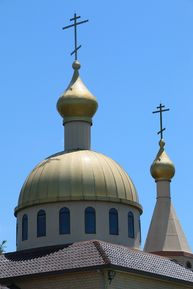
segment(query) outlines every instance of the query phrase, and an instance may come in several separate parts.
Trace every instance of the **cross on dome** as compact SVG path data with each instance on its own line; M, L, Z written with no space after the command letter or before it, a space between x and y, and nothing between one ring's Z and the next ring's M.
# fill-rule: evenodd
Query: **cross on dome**
M62 28L64 30L69 28L74 27L74 49L71 54L71 55L75 54L75 62L77 59L77 52L81 47L81 45L78 46L77 41L77 26L84 23L88 22L88 20L84 20L79 22L76 22L78 21L76 20L81 18L81 16L77 16L75 12L73 19L72 17L70 20L70 21L74 21L74 24L69 25Z
M170 110L168 109L164 109L165 107L165 105L162 105L160 102L160 105L156 108L159 110L151 112L154 113L159 113L160 115L160 131L156 133L159 134L160 134L160 138L162 141L163 137L163 130L164 132L166 128L163 128L163 124L162 113Z

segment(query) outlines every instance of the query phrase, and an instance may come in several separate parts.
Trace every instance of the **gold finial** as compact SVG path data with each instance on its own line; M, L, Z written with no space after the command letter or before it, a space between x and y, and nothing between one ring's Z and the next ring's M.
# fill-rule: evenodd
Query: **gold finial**
M75 70L79 70L81 67L81 63L80 65L79 61L75 60L72 65L72 68Z
M162 113L168 111L169 111L169 109L165 109L165 106L160 103L160 105L156 108L158 109L157 111L153 111L153 113L159 113L160 115L160 131L157 133L161 135L160 136L159 146L160 148L154 161L150 169L152 177L157 181L160 180L166 180L170 181L174 175L175 173L175 168L172 162L166 153L164 147L165 147L165 143L163 139L163 132L165 129L163 126Z
M88 20L76 21L81 18L81 16L77 16L75 12L73 19L72 17L69 21L73 21L74 23L67 26L63 27L63 29L67 29L73 27L74 29L74 50L71 54L75 54L75 59L72 65L74 71L73 76L70 83L65 91L58 100L57 107L58 111L63 118L65 123L71 121L86 121L92 124L92 118L95 113L97 109L98 105L97 101L95 97L87 88L84 84L79 75L79 70L81 66L77 59L77 53L81 45L78 46L77 41L77 26L84 23L88 22Z
M175 173L175 169L174 165L166 153L164 149L165 143L163 139L162 138L159 142L159 144L160 148L156 157L152 165L151 166L150 171L153 178L157 181L162 180L166 180L170 181L173 177Z
M160 139L159 144L160 148L156 157L156 159L160 159L159 158L164 151L165 141L162 139Z
M79 70L81 66L79 62L75 60L72 65L74 72L73 76L69 85L65 91L58 100L57 105L57 107L58 111L63 118L64 122L76 120L80 120L87 121L91 123L92 123L92 118L95 113L97 109L98 105L97 101L95 97L87 88L81 79L79 75Z

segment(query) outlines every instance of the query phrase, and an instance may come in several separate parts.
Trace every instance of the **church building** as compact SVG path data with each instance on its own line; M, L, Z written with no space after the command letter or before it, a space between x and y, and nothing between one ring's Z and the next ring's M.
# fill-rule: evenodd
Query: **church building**
M73 71L73 76L68 86L57 102L57 109L63 120L64 130L64 149L48 157L39 163L30 173L22 186L17 205L14 213L17 220L16 239L16 252L0 254L0 289L108 289L168 289L193 288L193 256L173 206L170 193L171 181L175 173L175 167L165 151L165 143L161 135L157 156L151 166L151 174L156 183L157 198L155 207L144 248L141 248L141 226L140 217L143 212L135 186L127 173L116 161L105 155L91 150L91 129L93 122L93 117L97 111L98 103L96 98L88 89L79 76L81 66L77 58L77 52L79 48L75 41L75 60L72 65ZM72 19L75 23L63 28L74 27L76 32L76 25L84 22L77 22L80 17L75 15ZM162 113L164 106L160 105L158 113Z

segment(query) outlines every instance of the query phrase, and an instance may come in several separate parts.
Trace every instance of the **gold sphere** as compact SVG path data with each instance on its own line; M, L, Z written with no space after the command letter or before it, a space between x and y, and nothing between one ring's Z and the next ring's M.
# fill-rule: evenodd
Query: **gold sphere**
M76 119L81 119L91 121L91 119L95 113L97 109L98 105L97 101L95 97L86 87L80 78L78 70L80 69L80 63L77 61L75 61L72 66L74 70L74 73L71 81L69 85L63 94L62 94L57 103L57 107L58 111L60 114L64 119L64 121Z
M174 165L166 153L164 149L165 142L162 139L159 144L160 145L160 149L156 157L156 158L151 166L150 171L152 176L156 181L161 180L171 180L173 177L175 173L175 169Z

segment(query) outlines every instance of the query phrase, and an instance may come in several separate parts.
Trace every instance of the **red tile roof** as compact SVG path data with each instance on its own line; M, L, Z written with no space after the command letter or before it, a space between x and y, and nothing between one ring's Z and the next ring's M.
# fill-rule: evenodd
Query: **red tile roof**
M155 277L177 280L184 282L190 282L193 286L193 272L173 262L166 258L141 251L118 245L96 240L73 243L73 244L66 246L60 246L49 248L43 248L26 251L20 251L11 253L7 253L0 256L0 284L7 280L11 281L19 277L25 277L40 274L49 274L62 273L66 271L90 269L98 267L106 267L129 271L139 274L147 274L152 275Z

